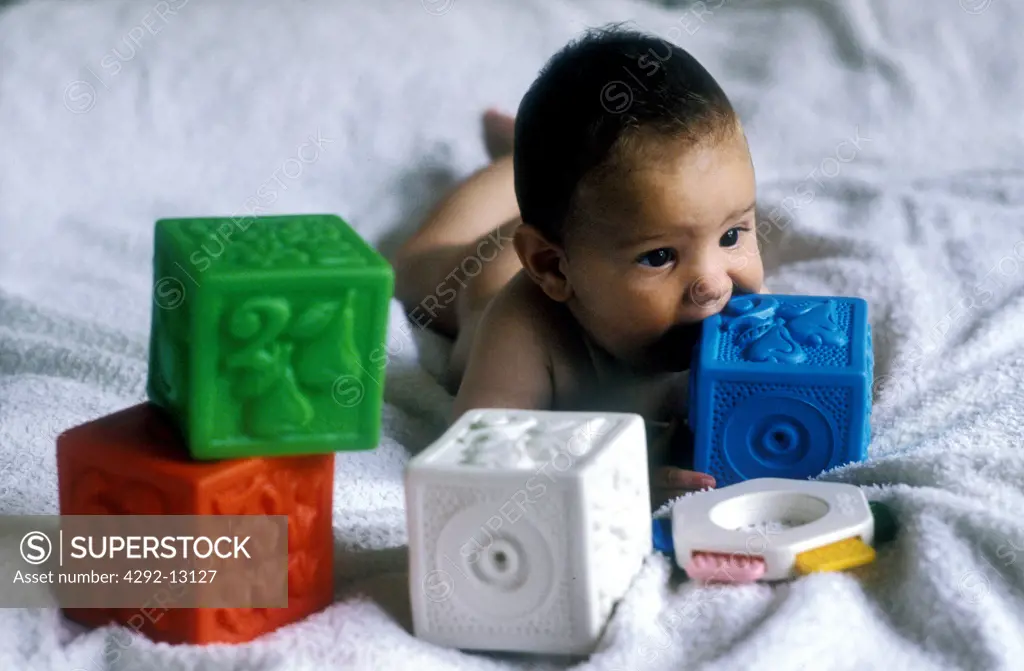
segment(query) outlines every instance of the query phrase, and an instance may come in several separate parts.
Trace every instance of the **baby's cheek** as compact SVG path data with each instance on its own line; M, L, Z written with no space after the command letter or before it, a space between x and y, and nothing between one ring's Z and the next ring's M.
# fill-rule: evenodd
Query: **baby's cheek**
M667 327L673 324L678 307L675 298L670 291L665 290L650 294L625 296L614 304L607 319L619 329L641 339L646 336L653 338L662 334Z
M730 270L730 274L735 284L746 292L753 293L763 293L763 268L760 256L755 246L752 251L742 250L740 255Z

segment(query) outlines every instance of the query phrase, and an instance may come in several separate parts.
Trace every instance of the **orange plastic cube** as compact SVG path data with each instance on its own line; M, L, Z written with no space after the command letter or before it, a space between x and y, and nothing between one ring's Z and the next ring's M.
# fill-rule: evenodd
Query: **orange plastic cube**
M153 404L144 403L65 431L56 439L60 510L61 515L288 515L288 608L64 609L69 618L93 627L116 621L155 640L171 643L241 643L299 620L330 605L333 600L333 535L332 531L333 453L292 457L252 458L210 462L191 461L182 437L170 419Z

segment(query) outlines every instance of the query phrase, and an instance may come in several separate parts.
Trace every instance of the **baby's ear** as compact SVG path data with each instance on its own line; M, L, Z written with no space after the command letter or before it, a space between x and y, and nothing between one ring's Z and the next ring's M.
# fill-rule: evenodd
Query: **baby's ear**
M538 229L525 223L516 228L513 242L525 272L553 301L566 302L572 295L572 289L563 269L565 255L562 246L551 241Z

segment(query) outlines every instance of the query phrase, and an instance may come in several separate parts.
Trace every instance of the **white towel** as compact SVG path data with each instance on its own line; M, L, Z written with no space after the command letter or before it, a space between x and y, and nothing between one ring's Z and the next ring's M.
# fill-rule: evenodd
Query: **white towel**
M119 1L10 3L0 17L0 512L56 513L54 437L61 430L142 400L150 314L152 223L162 216L231 215L271 187L277 194L266 213L337 212L387 254L449 186L484 162L478 115L490 104L512 109L546 58L586 25L630 19L689 48L721 81L744 118L758 175L762 221L775 220L766 254L772 291L861 295L871 303L878 381L870 461L825 477L865 486L868 496L893 506L901 535L859 572L817 575L777 586L698 588L671 575L668 559L652 556L612 618L599 651L586 661L475 654L438 648L409 635L402 469L406 459L440 432L451 401L431 374L443 366L447 343L413 329L393 304L390 329L404 344L388 364L383 442L375 452L339 456L334 506L339 595L330 609L247 645L198 647L158 645L111 628L85 632L50 611L0 609L0 669L165 669L187 670L576 668L606 671L644 669L1024 669L1024 447L1020 444L1024 353L1024 171L1022 7L1007 0L969 0L913 3L708 0L693 9L626 2L409 0L366 3L171 0L159 3Z

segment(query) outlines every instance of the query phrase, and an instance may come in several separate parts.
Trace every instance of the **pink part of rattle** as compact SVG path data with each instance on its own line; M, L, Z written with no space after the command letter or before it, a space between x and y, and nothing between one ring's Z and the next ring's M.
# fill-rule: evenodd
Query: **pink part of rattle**
M733 583L737 584L755 582L763 576L766 570L766 566L763 558L744 555L703 552L694 552L684 569L688 575L692 579L710 583Z

